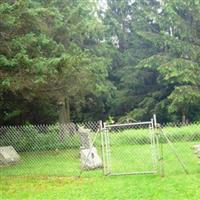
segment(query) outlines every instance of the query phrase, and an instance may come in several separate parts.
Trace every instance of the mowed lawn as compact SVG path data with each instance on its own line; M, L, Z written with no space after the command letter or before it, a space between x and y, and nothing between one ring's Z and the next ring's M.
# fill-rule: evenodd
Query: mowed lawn
M102 169L86 172L84 172L80 178L73 176L78 176L80 173L79 151L73 149L65 151L55 152L23 153L21 156L23 161L17 165L6 168L1 168L0 177L0 190L1 200L9 200L35 199L39 200L44 199L51 200L67 199L71 200L75 199L80 200L127 199L150 200L187 200L196 200L200 199L200 165L198 165L198 159L191 148L195 142L178 142L174 144L189 172L189 176L185 174L168 145L164 143L164 155L165 177L162 178L158 175L149 175L106 177L102 175ZM147 144L142 145L127 145L111 146L111 156L113 172L125 172L149 170L152 168L151 153L151 146Z
M77 178L57 177L1 177L1 200L24 200L22 199L31 200L74 200L72 199L81 200L120 200L129 199L138 200L196 200L200 199L200 175L195 174L189 175L180 174L161 178L158 176L131 176L109 177L95 177L76 179Z

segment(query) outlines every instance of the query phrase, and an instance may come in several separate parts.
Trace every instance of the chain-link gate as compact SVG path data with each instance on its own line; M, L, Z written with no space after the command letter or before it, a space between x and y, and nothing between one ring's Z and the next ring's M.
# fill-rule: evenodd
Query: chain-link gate
M117 175L140 174L154 174L158 172L159 148L159 144L157 135L155 133L155 123L153 119L151 121L143 122L132 123L122 124L116 124L110 125L104 124L104 131L102 131L102 138L101 136L102 144L102 151L104 171L104 175Z

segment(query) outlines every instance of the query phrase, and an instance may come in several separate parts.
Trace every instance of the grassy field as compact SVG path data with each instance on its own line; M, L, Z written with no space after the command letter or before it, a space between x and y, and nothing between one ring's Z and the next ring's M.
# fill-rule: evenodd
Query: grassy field
M5 168L0 168L0 200L46 199L47 200L67 199L72 200L76 199L81 200L116 199L161 200L196 200L200 199L200 165L198 165L198 159L191 147L195 144L200 143L198 135L199 132L192 132L188 127L177 129L168 127L165 131L172 135L174 140L173 144L187 168L189 175L185 174L168 145L169 144L163 143L164 159L164 165L165 177L162 178L158 175L121 176L115 177L106 177L102 175L102 169L90 171L85 171L80 178L76 177L80 174L80 170L79 149L72 149L56 151L46 151L19 153L23 161L16 165ZM127 172L152 170L151 146L148 142L144 131L138 130L133 133L126 131L121 134L113 134L111 137L111 150L112 172ZM96 144L100 155L102 154L99 146L101 138L97 138ZM179 130L181 137L174 137ZM185 137L185 135L191 135L192 137ZM199 131L199 126L194 129ZM187 139L192 138L192 140Z
M109 177L95 177L76 179L77 178L57 177L1 177L0 183L1 185L1 200L122 200L131 200L129 199L139 200L196 200L200 199L200 175L198 174L188 175L180 174L161 178L158 176L131 176Z
M53 176L79 176L80 172L80 168L79 149L71 149L69 150L65 150L58 152L53 151L41 152L21 153L20 155L22 161L16 165L11 166L6 168L1 168L0 175L10 175L12 176L17 175L21 175L28 176L26 175ZM111 156L112 172L131 172L136 171L141 172L146 171L153 170L153 167L151 153L151 146L147 144L141 145L133 145L125 145L111 146ZM187 168L190 173L196 173L200 172L200 166L196 163L198 163L198 159L191 147L198 142L176 142L174 146L180 157L185 164ZM164 166L166 174L173 175L182 173L182 169L180 165L168 144L163 144L164 158ZM83 177L102 176L102 168L97 170L89 171L85 171L82 175ZM100 147L98 151L101 156Z
M117 199L160 200L170 199L181 200L196 200L200 199L200 167L197 163L198 160L191 150L187 149L192 144L179 143L175 144L179 152L186 148L187 150L182 151L181 156L185 162L190 174L189 175L185 175L166 143L164 146L165 166L165 175L164 179L157 175L121 176L117 177L106 177L102 176L102 170L97 170L83 173L81 178L71 177L64 177L64 175L79 175L79 165L78 152L74 150L70 150L71 160L64 157L70 152L63 151L58 154L54 152L46 152L40 153L35 161L30 156L36 156L35 153L27 153L21 154L24 161L21 164L7 168L1 169L0 187L1 200L44 199L48 200L67 199L71 200L76 199L82 200ZM149 149L149 145L143 145L143 157L139 153L131 157L129 152L141 151L137 145L134 146L128 145L119 147L112 148L113 158L112 156L113 172L118 172L150 169L151 163L149 158L144 159L147 154ZM47 174L52 175L60 175L58 176L47 176ZM10 176L16 174L20 176ZM136 160L138 162L133 165L133 164ZM74 169L78 169L75 173ZM119 156L118 152L121 152Z

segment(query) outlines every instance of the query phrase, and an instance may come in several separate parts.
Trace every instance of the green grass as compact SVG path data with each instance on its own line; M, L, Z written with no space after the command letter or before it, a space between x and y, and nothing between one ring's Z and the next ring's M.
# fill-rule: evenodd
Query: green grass
M11 166L6 168L1 168L0 175L38 175L45 176L49 175L62 176L78 176L80 172L80 168L79 149L69 149L71 150L59 151L61 152L50 151L46 152L20 153L21 159L22 161L16 165ZM121 145L111 146L111 150L112 172L128 172L139 171L139 172L152 170L151 146L147 144L142 145ZM179 155L184 162L186 166L191 173L195 173L200 172L200 166L196 163L198 163L198 159L191 147L198 142L178 142L173 144ZM173 175L178 173L182 173L179 162L176 159L168 144L163 144L164 154L164 164L166 169L166 173ZM89 171L85 171L82 175L86 177L97 176L102 176L102 171L100 168L99 170ZM101 156L101 151L99 147L98 151Z
M188 175L180 174L178 175L168 176L161 178L158 176L131 176L109 177L95 177L76 179L77 178L57 177L1 177L0 183L1 185L0 192L1 190L1 200L103 200L130 200L128 199L140 200L196 200L200 199L200 175L198 174Z
M21 154L23 162L17 165L6 168L1 168L0 187L1 200L16 200L31 199L58 200L62 199L77 200L125 199L152 200L169 200L173 199L178 200L196 200L200 199L200 167L197 163L198 160L190 147L194 143L177 143L175 144L177 150L183 159L190 173L189 175L185 175L175 158L167 144L164 144L165 168L165 175L164 179L157 175L121 176L117 177L104 177L101 170L96 170L84 173L81 178L64 177L64 175L79 175L79 162L78 151L74 150L69 150L58 153L53 152L25 153ZM113 172L118 172L140 170L146 170L151 168L151 161L150 157L146 157L150 152L150 145L122 145L124 146L111 147ZM33 162L32 157L37 155L37 161ZM70 153L71 159L64 157ZM60 175L58 176L48 176L46 175ZM17 174L21 176L10 176ZM29 175L38 175L36 176L27 176ZM142 150L142 154L138 153ZM132 153L137 152L137 154Z
M194 140L182 140L184 137L179 137L179 141L174 142L174 146L188 169L190 175L186 175L166 142L163 144L164 154L164 165L165 177L162 178L158 175L121 176L115 177L106 177L102 175L102 169L90 171L85 171L80 178L74 177L80 175L79 149L72 149L56 151L46 151L19 153L22 159L21 163L5 168L0 168L0 200L8 200L39 199L50 200L67 199L72 200L76 199L81 200L123 199L154 200L196 200L200 199L200 166L198 163L198 159L191 147L195 144L200 144L198 138ZM135 140L139 137L146 137L144 131L139 130L133 132L129 131L125 131L120 134L112 134L111 139L111 150L112 172L123 172L144 171L152 169L151 148L146 139ZM177 134L184 135L188 134L195 137L199 132L191 132L188 127L182 128L173 128L168 127L165 131L173 135ZM101 151L99 146L101 138L97 137L96 145L101 156ZM135 141L141 141L140 145Z
M1 169L0 175L54 175L71 176L78 175L80 168L79 155L79 151L77 150L69 149L71 150L61 151L58 153L54 151L25 153L20 153L21 158L21 162L16 165Z

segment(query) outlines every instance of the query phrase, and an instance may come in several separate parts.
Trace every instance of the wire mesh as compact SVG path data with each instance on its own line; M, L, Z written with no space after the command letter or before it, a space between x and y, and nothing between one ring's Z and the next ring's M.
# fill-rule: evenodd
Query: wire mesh
M97 150L98 154L104 165L104 173L118 173L127 174L133 172L150 172L158 171L161 163L160 146L162 146L163 154L163 164L165 174L178 174L184 172L165 137L160 133L159 129L153 130L150 122L146 124L137 124L130 123L123 125L107 125L102 131L102 126L100 122L89 122L80 124L71 123L60 125L59 124L51 125L37 125L15 126L6 126L0 127L0 148L6 146L11 146L16 150L20 157L20 161L13 164L4 164L0 151L0 175L33 175L31 176L40 175L49 176L53 175L60 176L91 176L102 176L102 169L98 168L93 170L86 170L81 167L81 151L82 143L80 138L79 127L83 127L90 130L90 137L93 145ZM200 173L199 156L198 144L200 146L200 123L194 123L188 124L172 123L161 125L162 130L170 140L179 156L185 165L189 173Z
M104 163L104 173L108 175L143 174L156 173L157 169L156 159L157 155L157 151L154 132L153 131L153 121L148 122L130 123L126 124L106 125L103 136L105 156L104 157L105 162Z
M20 157L20 161L16 163L12 162L8 163L3 163L3 158L0 151L0 175L40 175L49 176L53 175L60 176L79 176L82 169L81 165L80 156L81 145L82 147L80 136L79 127L83 127L86 129L90 130L90 136L92 141L95 136L96 139L94 144L98 150L98 152L101 152L101 144L98 140L98 135L100 135L99 129L100 127L100 122L87 122L89 123L76 124L72 123L59 125L60 124L52 125L38 125L16 126L8 126L0 127L0 147L11 146L16 150ZM85 174L98 174L99 170L95 170L95 172L86 171ZM5 156L9 155L9 151Z
M188 124L178 123L174 124L170 123L171 124L166 124L162 125L162 130L166 135L171 142L179 157L185 166L185 167L189 174L199 173L200 171L200 167L199 162L200 160L197 153L195 153L195 149L194 146L200 144L200 123L194 123ZM163 150L164 154L163 156L164 164L164 170L166 175L169 174L178 174L183 173L184 170L181 165L178 161L175 154L174 154L172 149L164 137L161 134L160 142L163 146Z

